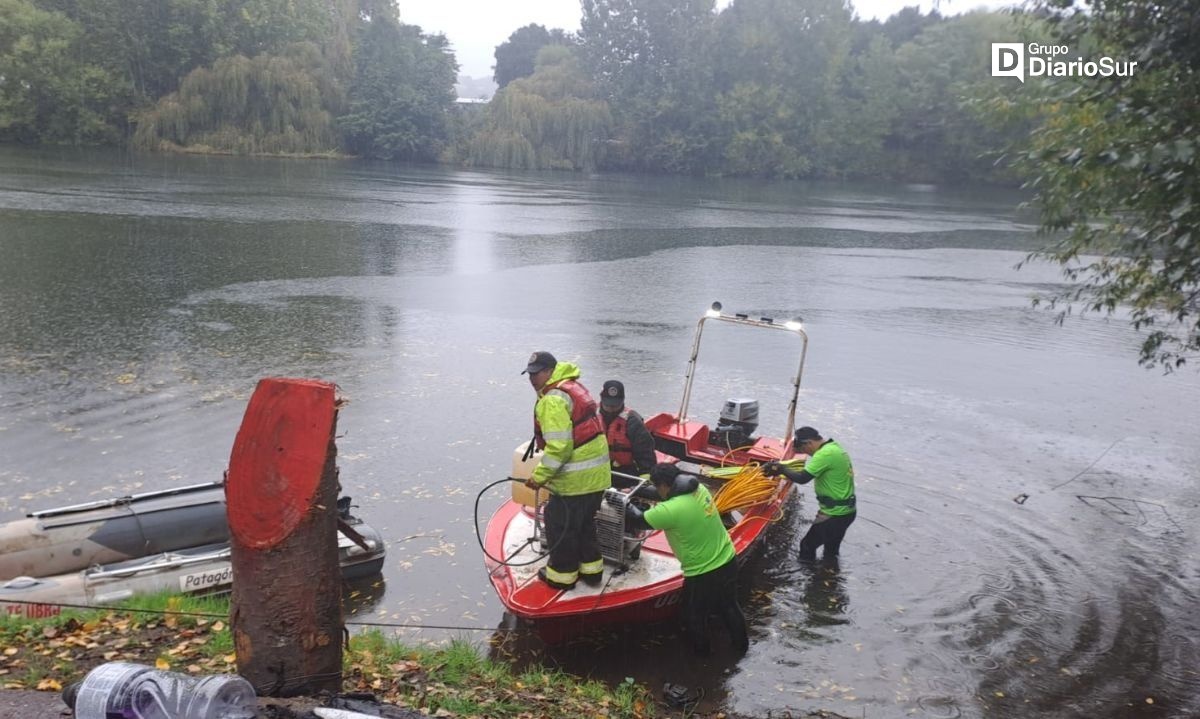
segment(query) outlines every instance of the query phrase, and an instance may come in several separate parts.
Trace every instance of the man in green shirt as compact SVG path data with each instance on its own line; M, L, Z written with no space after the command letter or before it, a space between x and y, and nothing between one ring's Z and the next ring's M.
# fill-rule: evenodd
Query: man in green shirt
M699 654L709 654L708 617L715 610L729 631L734 647L744 653L749 645L746 622L737 600L737 566L735 549L708 490L695 476L682 473L675 464L661 463L652 468L650 479L662 501L644 512L631 503L627 507L627 524L634 529L663 529L669 544L682 565L685 626L694 651Z
M806 426L795 430L794 448L797 452L811 455L801 470L791 469L778 462L769 462L762 467L766 476L782 475L799 484L804 484L815 480L814 491L820 507L812 525L801 542L799 556L801 561L815 561L817 548L824 545L822 563L831 568L837 569L840 545L847 529L856 518L856 501L853 466L847 454L833 439L824 439L816 429Z

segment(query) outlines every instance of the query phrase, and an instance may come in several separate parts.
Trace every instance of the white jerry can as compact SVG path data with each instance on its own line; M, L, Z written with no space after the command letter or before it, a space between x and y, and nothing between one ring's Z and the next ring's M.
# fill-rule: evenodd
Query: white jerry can
M528 459L523 459L530 443L526 441L517 446L513 452L511 478L518 480L524 480L529 479L540 462L544 452L536 450ZM547 501L550 493L545 490L536 492L518 481L511 483L512 500L517 503L529 507L534 507Z

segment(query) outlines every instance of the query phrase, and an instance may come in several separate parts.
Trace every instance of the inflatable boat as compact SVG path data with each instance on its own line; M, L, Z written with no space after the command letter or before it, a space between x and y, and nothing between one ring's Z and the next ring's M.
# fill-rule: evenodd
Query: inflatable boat
M184 594L225 592L233 584L223 482L212 482L29 513L26 518L0 525L0 612L36 617L57 615L64 605L109 605L135 595L168 591ZM381 572L387 550L379 533L350 514L349 497L338 501L340 515L354 538L339 530L337 540L343 579L351 580L372 576Z

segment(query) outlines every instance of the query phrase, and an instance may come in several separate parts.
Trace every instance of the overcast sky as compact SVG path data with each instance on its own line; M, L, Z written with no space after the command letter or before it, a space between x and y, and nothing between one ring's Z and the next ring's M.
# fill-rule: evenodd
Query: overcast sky
M579 30L580 8L578 0L399 0L401 17L404 22L421 26L427 32L441 32L447 36L455 51L462 73L473 77L492 76L493 50L518 28L531 23L573 31ZM852 0L861 19L885 18L907 5L919 4L925 12L935 4L931 0ZM955 14L981 6L997 7L1014 3L1003 0L940 0L936 5L943 14ZM726 6L730 0L717 0L718 7Z

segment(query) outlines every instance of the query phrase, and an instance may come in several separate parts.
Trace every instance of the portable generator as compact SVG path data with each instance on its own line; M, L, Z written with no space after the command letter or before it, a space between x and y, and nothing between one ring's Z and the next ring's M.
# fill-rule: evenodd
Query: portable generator
M596 539L603 559L622 568L628 568L640 555L641 544L650 532L630 530L626 525L626 507L635 499L634 493L648 482L642 479L640 484L627 493L615 488L605 490L603 501L594 518Z

